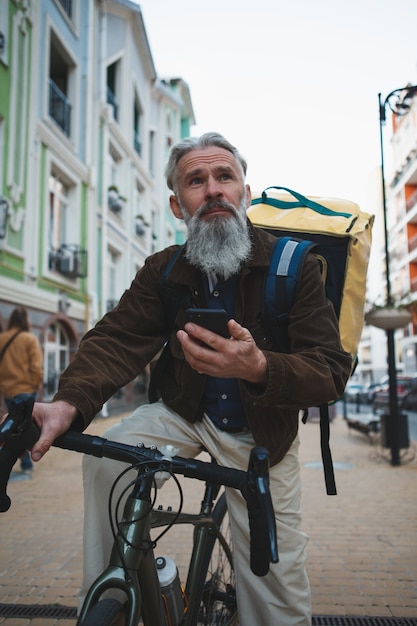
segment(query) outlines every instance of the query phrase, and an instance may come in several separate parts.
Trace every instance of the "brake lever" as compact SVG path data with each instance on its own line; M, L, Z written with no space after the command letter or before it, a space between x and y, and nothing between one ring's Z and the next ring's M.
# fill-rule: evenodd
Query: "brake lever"
M32 413L34 401L32 398L24 400L13 400L10 406L8 416L0 427L0 441L5 443L0 449L0 512L6 512L10 507L11 501L6 492L8 482L13 467L17 460L27 449L31 449L35 442L39 439L40 431L38 427L32 418Z
M270 562L275 563L279 562L278 548L275 517L269 487L269 458L268 451L261 447L255 447L251 451L248 467L246 497L247 497L250 532L250 563L252 571L259 577L268 574Z

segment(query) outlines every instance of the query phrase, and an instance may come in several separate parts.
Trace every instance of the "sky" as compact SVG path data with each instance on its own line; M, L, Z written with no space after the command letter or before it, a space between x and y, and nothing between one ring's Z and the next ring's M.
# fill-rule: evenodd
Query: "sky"
M358 202L365 211L369 178L380 164L378 92L384 97L393 90L409 83L417 84L417 0L239 0L143 0L138 2L141 7L156 70L159 77L182 77L189 85L196 121L191 134L196 135L212 130L220 132L236 145L249 162L247 181L255 192L273 184L288 187L307 195L340 197ZM389 143L389 127L383 134Z

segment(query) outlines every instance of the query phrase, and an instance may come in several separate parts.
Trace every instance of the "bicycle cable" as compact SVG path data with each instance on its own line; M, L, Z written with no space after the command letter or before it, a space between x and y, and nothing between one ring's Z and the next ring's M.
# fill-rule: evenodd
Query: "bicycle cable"
M154 549L159 541L169 530L176 522L182 510L184 501L183 491L179 481L175 474L171 471L169 467L161 467L160 463L157 469L149 469L139 474L133 480L129 482L121 492L114 506L114 516L112 510L112 505L114 498L114 493L118 483L131 470L138 470L141 465L147 467L149 461L144 461L125 468L116 478L113 483L109 494L108 505L108 510L109 518L113 540L115 540L117 533L120 533L125 543L130 547L137 549L141 549L145 551L150 548ZM127 537L122 527L138 522L141 518L127 521L123 524L121 512L122 502L126 495L135 484L142 481L150 475L162 471L168 472L175 482L177 486L179 495L179 502L178 509L172 520L158 536L147 545L138 546L133 544ZM144 517L152 512L156 502L158 489L154 478L154 495L151 501L150 508L144 515ZM125 570L123 555L119 552L119 557Z

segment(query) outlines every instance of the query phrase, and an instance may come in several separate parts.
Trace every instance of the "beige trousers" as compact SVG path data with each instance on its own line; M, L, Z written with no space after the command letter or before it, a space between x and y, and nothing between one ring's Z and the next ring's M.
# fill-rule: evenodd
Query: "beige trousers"
M249 533L246 504L240 493L227 489L228 510L232 531L240 626L311 626L310 590L305 568L305 548L308 537L300 531L301 511L300 503L301 495L297 438L284 459L270 470L270 485L277 525L279 556L279 563L271 566L269 573L264 577L259 578L252 574L249 563ZM142 441L147 445L154 444L159 448L163 445L169 443L179 448L179 455L186 457L196 457L203 447L222 465L246 470L250 451L255 443L250 433L229 434L218 430L208 418L195 424L190 424L160 402L153 404L140 406L132 415L109 429L104 435L107 439L133 444ZM115 478L124 467L120 462L86 456L83 460L84 492L84 577L80 597L81 603L91 584L108 563L112 544L112 538L108 515L108 495Z

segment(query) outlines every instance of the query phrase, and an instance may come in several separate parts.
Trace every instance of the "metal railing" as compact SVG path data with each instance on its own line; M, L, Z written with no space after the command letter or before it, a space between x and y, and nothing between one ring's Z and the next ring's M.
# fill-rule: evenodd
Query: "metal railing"
M71 103L67 97L56 84L52 79L49 79L49 114L68 137L70 136L71 126Z

